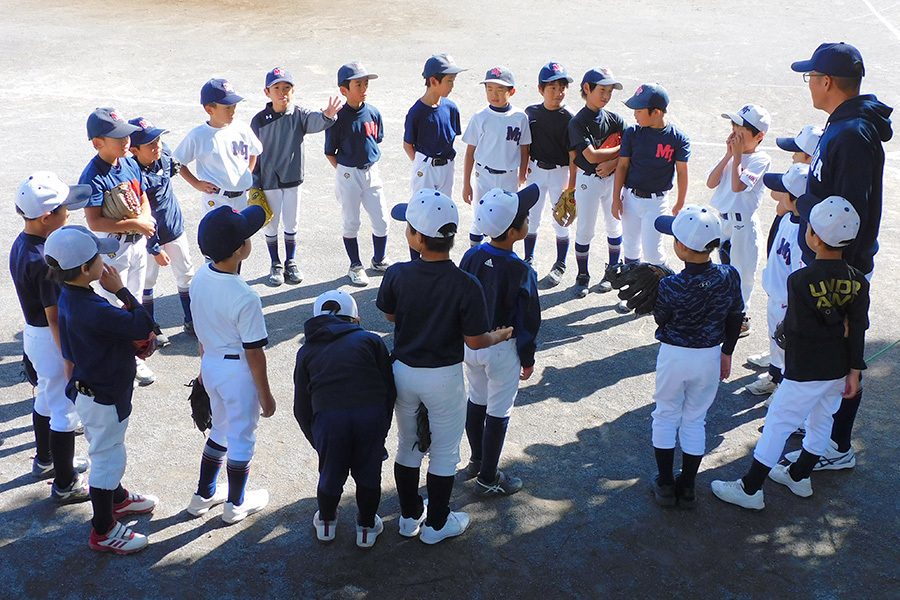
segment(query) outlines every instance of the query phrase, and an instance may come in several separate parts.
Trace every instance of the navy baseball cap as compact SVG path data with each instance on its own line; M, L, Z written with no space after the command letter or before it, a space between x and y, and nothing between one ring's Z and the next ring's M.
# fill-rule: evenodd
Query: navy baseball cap
M527 213L535 205L539 198L540 192L537 184L532 184L515 193L496 188L489 191L480 199L475 211L475 219L478 229L484 234L494 238L501 236L509 229L516 217L523 213Z
M626 106L634 110L657 108L658 109L666 109L669 102L669 97L665 89L660 84L642 84L637 88L632 97L623 102Z
M262 227L266 218L266 214L263 208L257 205L252 205L240 212L228 206L222 206L215 209L203 217L198 228L198 244L203 255L208 257L215 263L229 258L248 239Z
M423 72L423 78L428 79L431 77L439 75L456 74L467 70L466 68L462 68L457 65L449 54L443 53L433 55L426 61Z
M368 73L364 66L358 62L353 62L342 65L339 69L337 77L339 87L342 82L352 80L364 78L373 79L377 79L379 76L373 73Z
M776 138L776 145L783 150L791 152L803 152L810 156L813 155L823 132L821 128L810 125L803 128L797 136L790 138Z
M813 71L827 75L839 77L861 77L865 75L863 60L859 51L852 45L842 42L838 43L823 43L815 51L809 60L793 62L790 68L796 72L804 73Z
M128 121L130 124L139 127L137 131L131 134L131 146L139 146L150 143L162 135L170 132L162 128L154 127L149 121L142 117L137 117Z
M657 217L654 223L655 229L661 233L674 236L677 240L690 249L696 252L705 252L710 249L712 243L721 240L723 234L720 220L711 208L692 204L682 207L677 216L665 215Z
M238 103L244 99L235 92L233 86L226 79L213 78L203 85L200 96L200 101L203 106L212 103L227 105L233 105Z
M611 71L606 68L595 68L587 71L583 76L581 84L582 86L586 83L597 85L612 85L617 90L623 90L623 85L615 79Z
M479 84L493 83L513 88L515 87L515 82L514 77L510 69L504 66L497 66L488 70L483 81Z
M810 225L816 234L828 245L837 248L841 248L851 244L858 234L860 224L859 215L851 203L842 197L838 196L831 196L821 201L812 194L805 194L797 200L797 209L804 221Z
M442 234L439 230L448 224L458 225L459 221L458 209L453 201L447 196L439 191L431 189L422 189L415 193L409 203L396 204L391 211L392 218L399 221L406 221L418 232L428 237L437 238L447 238L455 236L456 230Z
M138 128L128 122L123 118L117 114L113 108L106 107L102 108L96 108L89 116L87 120L87 129L88 139L91 140L97 137L106 137L115 139L119 139L127 137L134 133Z
M283 69L276 67L267 73L265 87L268 88L280 82L284 82L288 83L292 86L294 86L294 82L290 73Z
M540 69L538 81L539 85L548 83L559 80L565 79L568 83L572 83L573 79L568 75L565 67L557 62L549 62Z

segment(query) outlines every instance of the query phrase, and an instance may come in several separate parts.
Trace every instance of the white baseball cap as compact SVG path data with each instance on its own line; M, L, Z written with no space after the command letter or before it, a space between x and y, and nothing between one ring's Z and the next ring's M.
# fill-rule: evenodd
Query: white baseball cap
M657 217L654 224L657 231L673 236L686 247L697 252L707 252L711 243L722 238L722 227L719 218L711 208L695 205L685 205L676 217L666 215Z
M831 196L821 201L811 194L806 194L798 199L797 207L803 219L810 224L815 233L827 244L835 248L841 248L850 244L857 236L860 225L859 215L851 203L842 197L838 196Z
M793 152L803 152L810 156L813 155L823 132L821 128L810 125L803 128L798 135L792 138L777 138L776 143L778 147L786 151Z
M63 227L51 233L46 240L44 247L45 256L53 258L63 270L73 269L86 263L97 254L115 254L119 248L119 241L114 238L105 237L100 238L84 226L73 225Z
M400 221L406 221L418 232L428 237L437 238L455 237L456 231L445 233L438 231L447 224L459 225L459 216L457 206L449 197L439 191L431 189L422 189L415 193L409 203L402 203L394 206L390 213L393 219Z
M784 173L765 173L763 179L764 185L770 189L781 192L786 192L797 198L801 196L806 192L809 170L809 166L805 163L795 163Z
M744 106L736 113L724 113L720 116L730 119L735 124L739 126L743 126L748 123L760 131L764 133L768 131L771 121L770 115L766 109L756 105L749 104Z
M509 192L499 188L492 189L482 197L475 209L475 219L477 228L485 235L494 238L503 235L511 226L517 215L530 210L536 203L540 194L537 184L532 184L515 193Z
M89 185L77 185L69 186L64 183L53 172L41 171L32 174L19 186L15 201L16 205L28 219L36 219L56 209L63 204L72 210L82 209L89 200L92 190Z
M314 317L326 314L330 314L350 317L353 319L358 318L358 308L355 299L349 294L343 291L337 290L330 290L317 297L314 303L313 312ZM329 302L336 302L340 307L337 312L323 309L323 306Z

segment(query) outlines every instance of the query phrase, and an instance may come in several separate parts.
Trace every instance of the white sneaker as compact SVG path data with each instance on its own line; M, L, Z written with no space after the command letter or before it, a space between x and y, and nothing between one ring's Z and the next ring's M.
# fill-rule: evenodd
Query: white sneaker
M855 450L852 444L848 451L844 453L839 452L835 443L830 440L828 448L823 456L822 455L814 468L814 471L849 469L855 467ZM792 463L796 462L799 458L801 451L797 450L786 454L784 458Z
M378 536L383 530L383 522L380 516L376 515L375 518L374 527L364 527L357 524L356 529L357 534L356 539L357 546L361 548L371 548L374 544Z
M770 354L767 352L762 354L752 355L748 357L747 362L754 367L766 369L770 366Z
M242 504L236 506L230 502L225 502L222 520L230 525L241 521L250 515L258 512L267 506L269 499L269 495L267 489L245 492Z
M354 265L349 268L348 273L348 277L352 285L358 287L365 287L369 285L369 279L362 265Z
M136 371L135 380L139 386L147 386L155 382L156 377L153 371L146 365L145 361L136 358Z
M617 303L615 307L616 312L620 314L627 314L631 312L631 309L627 305L627 301L622 300Z
M752 495L745 493L742 480L739 479L735 481L730 481L714 480L711 484L711 488L714 494L720 499L726 502L750 509L757 510L761 510L765 508L763 490L761 489Z
M338 520L336 515L334 520L330 521L324 521L320 520L320 514L317 510L313 518L313 524L316 530L317 538L318 540L327 542L331 541L335 538L336 526Z
M412 538L418 536L420 533L422 525L426 519L427 515L427 508L428 500L425 499L422 513L419 518L405 518L400 515L399 522L399 532L401 536Z
M204 498L198 494L194 494L187 509L188 513L194 516L201 516L207 513L213 507L223 503L227 500L227 492L221 489L217 489L213 496L209 498Z
M770 395L774 393L778 388L779 384L775 383L767 374L758 379L754 382L746 386L746 390L755 396Z
M120 523L115 522L111 530L104 535L99 535L92 529L89 540L89 545L92 550L104 552L113 552L119 554L129 554L137 552L146 548L149 542L148 537L142 534L135 532Z
M787 487L797 496L806 498L812 496L813 492L811 485L811 479L808 477L799 481L794 481L788 471L789 466L778 464L771 469L768 476L774 481Z
M444 525L441 529L436 530L426 524L422 528L420 536L420 540L427 544L436 544L447 538L457 536L463 533L469 525L470 519L468 514L464 512L450 512Z

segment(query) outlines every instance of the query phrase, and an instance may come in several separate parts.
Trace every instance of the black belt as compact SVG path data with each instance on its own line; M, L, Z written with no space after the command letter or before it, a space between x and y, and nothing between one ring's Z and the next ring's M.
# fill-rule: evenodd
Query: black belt
M733 219L738 222L742 221L741 213L722 213L722 219L725 220L729 220L729 214L733 215Z
M511 171L493 169L479 163L476 163L477 165L487 171L488 173L496 175L505 174Z
M221 191L222 195L228 198L236 198L241 196L245 193L242 191Z
M77 392L85 396L94 397L94 393L92 389L85 383L76 379L74 382L74 387Z
M362 166L357 166L355 167L356 169L364 171L369 169L372 166L370 165L366 165Z
M647 199L652 197L655 195L660 195L662 192L651 192L634 188L632 188L632 194L636 197Z
M240 355L238 354L227 354L222 357L226 360L240 360Z
M452 159L449 158L439 157L430 158L432 157L426 157L426 161L430 161L433 166L438 167L447 165Z
M536 160L536 165L540 168L546 170L552 170L565 165L559 165L548 161Z
M113 233L112 236L120 241L124 241L126 243L133 243L139 240L142 236L142 234L136 233L127 234L123 233Z

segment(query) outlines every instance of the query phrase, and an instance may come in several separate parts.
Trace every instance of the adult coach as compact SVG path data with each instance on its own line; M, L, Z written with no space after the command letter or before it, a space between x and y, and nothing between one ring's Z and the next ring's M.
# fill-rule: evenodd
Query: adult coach
M830 114L824 132L812 157L807 193L821 200L835 195L846 198L855 208L860 218L859 235L844 251L843 257L850 265L860 269L871 281L882 209L883 174L885 157L882 143L892 137L890 115L893 109L882 103L872 94L859 94L865 70L860 52L854 46L843 43L822 43L809 60L794 62L791 70L801 73L808 84L813 106ZM861 399L862 390L852 399L843 399L834 419L831 446L816 466L816 470L836 470L855 467L855 454L851 442L851 432ZM800 236L804 264L811 264L814 255Z

